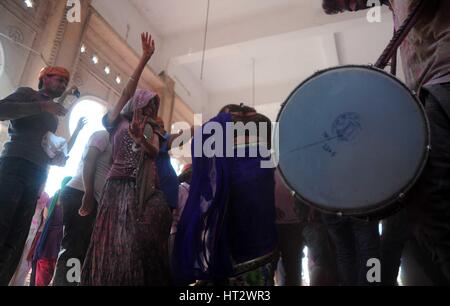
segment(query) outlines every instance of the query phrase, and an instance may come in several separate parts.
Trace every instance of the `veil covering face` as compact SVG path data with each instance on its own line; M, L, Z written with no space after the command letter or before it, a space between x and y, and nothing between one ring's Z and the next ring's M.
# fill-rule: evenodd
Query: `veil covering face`
M132 120L135 109L136 110L142 109L150 105L152 110L153 116L148 119L148 124L146 125L144 133L146 137L150 139L153 135L153 131L156 126L157 128L157 115L159 110L160 104L160 99L158 95L153 91L149 90L138 89L133 97L128 102L122 110L121 113L124 117L130 121Z

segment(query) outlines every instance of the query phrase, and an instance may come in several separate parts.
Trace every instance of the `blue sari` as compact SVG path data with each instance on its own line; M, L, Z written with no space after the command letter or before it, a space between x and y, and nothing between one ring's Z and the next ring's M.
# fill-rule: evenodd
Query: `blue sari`
M164 134L160 147L160 151L156 160L158 174L160 185L160 187L164 194L169 205L171 209L176 209L178 205L178 197L179 183L177 175L174 169L171 164L171 160L169 154L168 141L170 137L170 134L166 133Z
M276 239L274 193L274 169L261 169L260 162L269 158L258 157L224 157L216 156L212 158L203 156L193 158L193 174L189 197L179 223L175 240L173 259L174 273L174 278L179 285L189 284L197 280L221 281L235 275L234 265L260 257L276 250ZM222 138L223 144L227 143L226 122L232 122L231 114L221 113L210 121L220 125L223 132ZM193 156L196 141L200 138L202 146L211 135L195 134L192 146Z

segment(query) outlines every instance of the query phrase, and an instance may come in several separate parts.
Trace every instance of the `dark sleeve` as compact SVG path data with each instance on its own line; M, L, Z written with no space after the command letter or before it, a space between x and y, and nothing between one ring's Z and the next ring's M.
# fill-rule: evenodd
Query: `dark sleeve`
M0 121L13 120L38 114L42 112L39 103L32 101L35 91L30 88L20 88L14 92L14 93L2 100L0 100Z

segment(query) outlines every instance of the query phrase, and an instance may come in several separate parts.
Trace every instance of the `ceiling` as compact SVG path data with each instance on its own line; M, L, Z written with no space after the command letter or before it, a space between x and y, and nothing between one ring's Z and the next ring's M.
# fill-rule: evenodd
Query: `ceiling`
M330 16L325 14L321 7L321 0L210 0L210 11L207 41L203 60L203 47L206 13L208 0L129 0L128 2L137 13L164 41L163 55L167 58L160 64L175 81L177 93L195 111L204 111L211 106L216 108L225 102L254 99L254 104L281 103L294 87L316 71L332 66L352 63L357 64L373 63L381 52L392 34L392 18L384 9L382 23L371 24L365 19L366 12L347 13Z
M199 29L205 27L208 0L132 0L130 1L159 33L163 37ZM210 0L210 5L209 26L215 27L262 15L272 14L276 12L295 9L300 10L302 14L317 14L320 10L320 0Z
M210 93L219 93L238 89L243 87L262 86L292 80L299 80L307 77L309 72L319 67L325 67L326 59L322 53L317 51L322 49L322 41L321 37L312 37L303 39L301 42L280 37L274 37L270 39L263 39L242 43L237 46L228 47L223 53L209 56L205 62L202 84ZM199 77L201 70L201 61L195 61L184 66L194 76ZM305 44L308 48L304 48Z

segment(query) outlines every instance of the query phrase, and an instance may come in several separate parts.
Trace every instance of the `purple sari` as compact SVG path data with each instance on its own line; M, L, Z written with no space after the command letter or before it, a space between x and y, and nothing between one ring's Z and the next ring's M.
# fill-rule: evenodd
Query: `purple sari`
M178 284L186 284L199 280L221 281L235 275L234 265L268 254L276 249L276 239L274 193L274 169L261 169L260 162L269 158L255 157L220 157L208 158L203 156L193 158L193 174L189 197L179 223L175 240L173 260L175 278ZM221 113L210 121L219 123L226 132L226 122L232 122L231 114ZM195 135L192 150L194 154L195 140L201 137L202 146L210 135ZM227 134L223 132L223 143L226 143Z

